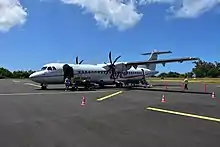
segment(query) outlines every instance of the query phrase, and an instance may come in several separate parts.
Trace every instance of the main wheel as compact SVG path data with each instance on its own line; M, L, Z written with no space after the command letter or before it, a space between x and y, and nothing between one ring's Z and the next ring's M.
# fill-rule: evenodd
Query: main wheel
M43 90L47 89L47 85L42 83L41 86L42 91Z
M121 83L116 83L116 87L119 88L123 87L123 84Z
M99 86L99 88L104 88L105 86L103 82L104 81L100 81Z
M80 90L79 89L78 86L72 86L71 90L76 91Z

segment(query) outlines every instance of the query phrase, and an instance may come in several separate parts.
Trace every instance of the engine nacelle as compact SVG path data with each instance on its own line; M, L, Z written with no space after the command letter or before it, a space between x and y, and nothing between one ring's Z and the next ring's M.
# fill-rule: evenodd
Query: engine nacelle
M132 66L131 65L127 65L124 63L117 63L119 64L115 65L116 69L116 71L125 71L129 70Z
M129 70L132 66L131 65L127 65L124 63L118 63L116 64L115 65L115 69L116 71L120 71L120 72ZM105 68L107 70L109 70L109 67L107 66L102 67ZM109 65L109 64L108 63L108 65Z

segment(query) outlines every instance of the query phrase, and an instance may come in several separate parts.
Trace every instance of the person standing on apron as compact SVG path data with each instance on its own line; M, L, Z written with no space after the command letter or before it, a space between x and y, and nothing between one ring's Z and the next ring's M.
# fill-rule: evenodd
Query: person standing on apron
M66 87L65 91L69 89L70 83L71 82L69 78L66 78L65 81L65 87Z
M187 90L188 90L188 79L189 78L185 77L184 82L184 89Z

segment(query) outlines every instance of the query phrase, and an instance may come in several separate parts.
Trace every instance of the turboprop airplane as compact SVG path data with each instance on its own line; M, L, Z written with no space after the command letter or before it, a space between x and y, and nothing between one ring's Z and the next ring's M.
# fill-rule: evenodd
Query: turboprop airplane
M113 62L112 60L111 51L109 54L109 58L110 62L102 64L82 64L83 60L79 63L78 60L78 56L76 59L76 64L60 63L51 63L43 65L42 69L30 75L29 78L33 81L41 84L41 89L46 89L49 84L64 84L64 80L67 78L71 79L71 78L80 80L77 85L75 81L75 86L77 86L83 83L92 83L97 84L101 87L104 87L106 85L110 85L114 84L117 87L121 87L124 85L132 84L136 84L140 83L145 84L147 83L146 78L155 75L159 73L159 71L156 71L156 64L162 64L164 67L166 63L177 62L181 63L185 61L199 60L199 58L188 57L186 58L181 58L167 59L157 60L158 55L172 53L171 51L167 51L163 52L159 51L154 51L150 53L145 53L141 55L151 55L147 61L129 62L116 62L122 56L118 56Z

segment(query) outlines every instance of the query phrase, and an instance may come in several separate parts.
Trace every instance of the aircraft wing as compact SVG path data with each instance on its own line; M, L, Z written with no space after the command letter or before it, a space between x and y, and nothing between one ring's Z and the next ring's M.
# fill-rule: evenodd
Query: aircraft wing
M185 58L180 58L166 59L156 60L142 61L132 62L128 62L124 65L129 66L134 66L134 67L139 65L143 65L156 64L161 64L165 65L167 63L175 62L179 62L181 63L185 61L192 61L199 60L199 58L189 57Z

